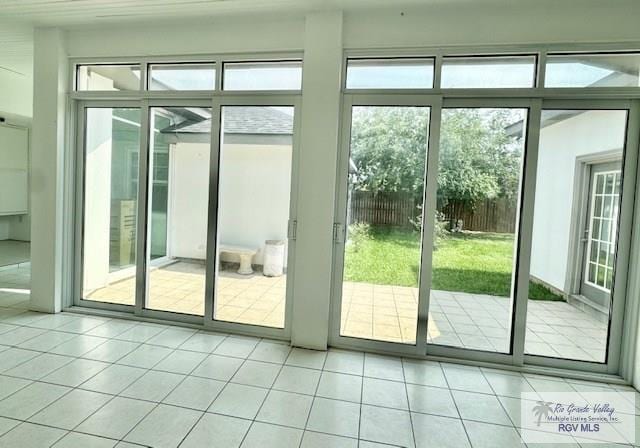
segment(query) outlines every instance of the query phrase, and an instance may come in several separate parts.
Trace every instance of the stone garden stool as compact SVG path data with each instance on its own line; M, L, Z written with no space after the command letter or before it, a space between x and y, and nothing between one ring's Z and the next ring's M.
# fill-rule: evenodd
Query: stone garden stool
M249 275L253 273L252 264L253 256L257 253L257 249L239 246L226 245L224 244L219 247L220 253L228 253L238 255L240 260L240 266L236 273L244 275Z

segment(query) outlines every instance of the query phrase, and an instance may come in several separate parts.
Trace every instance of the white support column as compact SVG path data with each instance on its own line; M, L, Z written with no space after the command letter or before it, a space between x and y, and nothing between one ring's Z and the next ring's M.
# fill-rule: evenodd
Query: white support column
M342 66L342 36L343 18L341 12L324 12L309 14L306 19L303 78L299 174L296 252L293 294L292 345L322 350L327 348L330 303L334 210L340 101L340 85Z
M31 310L47 312L60 312L62 305L61 289L62 279L62 243L63 171L67 77L67 63L64 45L64 35L61 30L53 28L43 28L34 30L34 88L31 177Z

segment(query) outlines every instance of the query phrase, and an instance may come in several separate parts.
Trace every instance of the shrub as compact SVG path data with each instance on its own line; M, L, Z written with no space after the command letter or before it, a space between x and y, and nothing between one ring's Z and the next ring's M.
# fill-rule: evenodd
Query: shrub
M357 252L361 249L365 242L371 239L371 225L364 223L355 223L349 226L349 240L352 245L354 251Z

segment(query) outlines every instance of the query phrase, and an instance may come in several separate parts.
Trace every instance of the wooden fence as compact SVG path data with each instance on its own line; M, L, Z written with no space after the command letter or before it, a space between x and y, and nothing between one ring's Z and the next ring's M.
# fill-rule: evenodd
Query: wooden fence
M415 220L420 213L418 206L419 202L414 199L412 195L404 193L374 193L363 191L355 191L351 194L349 216L349 222L354 223L358 222L383 226L395 226L403 228L413 228L411 220ZM473 210L459 210L453 204L440 208L446 219L455 223L455 219L463 219L463 230L503 233L515 233L517 207L515 201L504 198L493 199L478 203Z

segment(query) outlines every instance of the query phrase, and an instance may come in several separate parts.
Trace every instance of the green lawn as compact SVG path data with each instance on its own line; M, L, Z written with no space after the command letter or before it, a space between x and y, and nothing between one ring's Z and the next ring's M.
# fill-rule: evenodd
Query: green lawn
M513 235L507 234L479 233L451 234L441 240L434 254L432 289L506 296L510 296L513 253ZM378 284L390 284L404 286L417 286L420 249L419 233L385 228L372 228L368 238L363 239L357 250L354 245L347 245L345 264L345 280ZM562 300L562 298L543 286L531 282L529 295L532 300Z

